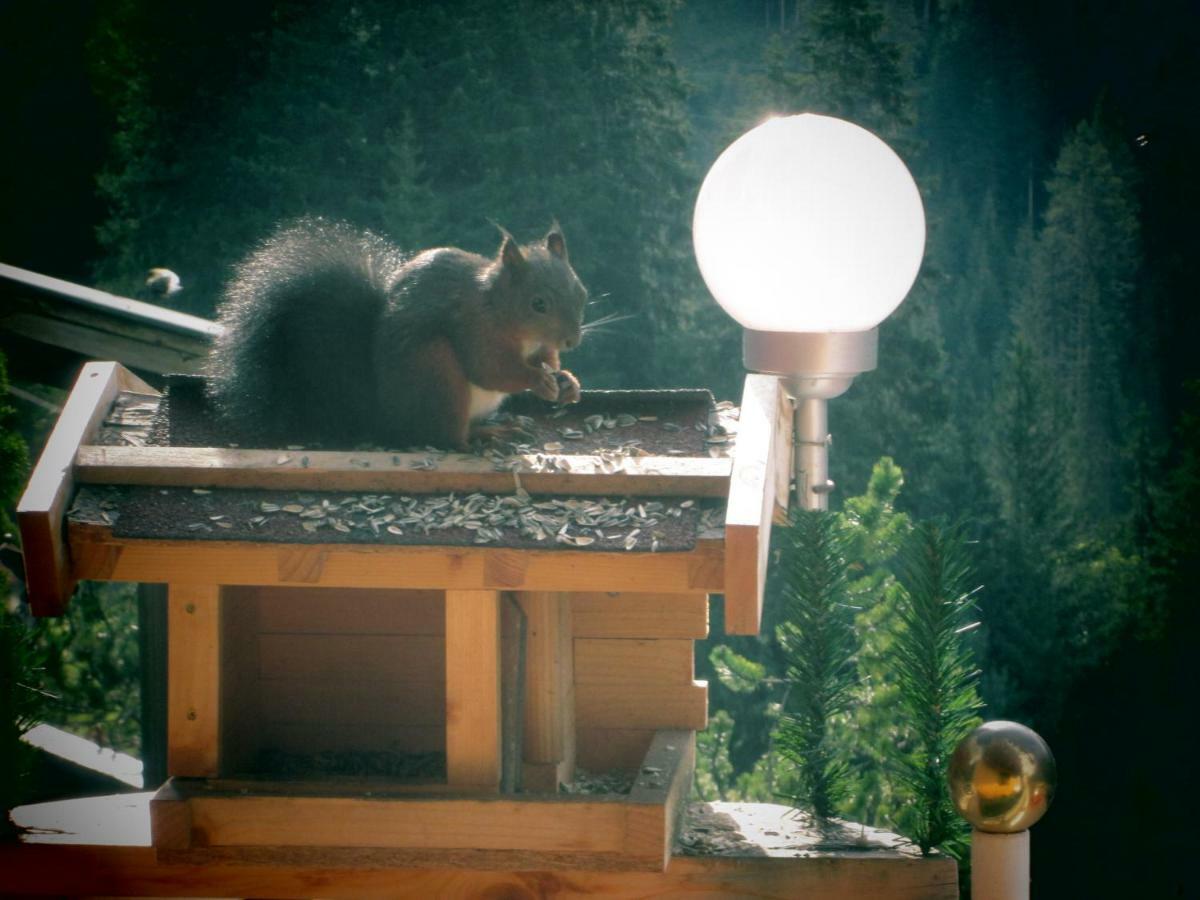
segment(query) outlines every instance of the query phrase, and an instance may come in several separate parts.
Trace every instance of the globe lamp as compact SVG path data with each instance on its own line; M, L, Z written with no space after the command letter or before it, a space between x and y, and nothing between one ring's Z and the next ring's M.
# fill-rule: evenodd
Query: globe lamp
M779 374L796 404L797 494L801 507L825 508L832 485L827 476L827 400L842 394L857 375L876 367L879 324L905 299L917 276L925 247L925 218L919 191L905 164L887 144L865 129L844 120L821 115L805 114L770 119L734 141L717 159L704 180L694 209L693 242L700 271L715 300L744 328L744 365L751 371Z

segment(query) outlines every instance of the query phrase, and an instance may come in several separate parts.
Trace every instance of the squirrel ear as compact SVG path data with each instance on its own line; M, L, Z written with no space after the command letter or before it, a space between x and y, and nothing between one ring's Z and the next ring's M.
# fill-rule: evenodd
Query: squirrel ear
M560 227L555 221L545 238L545 243L547 248L551 253L564 261L568 261L568 255L565 240Z
M503 238L497 257L505 268L515 269L524 265L527 261L523 251L513 236L501 227Z

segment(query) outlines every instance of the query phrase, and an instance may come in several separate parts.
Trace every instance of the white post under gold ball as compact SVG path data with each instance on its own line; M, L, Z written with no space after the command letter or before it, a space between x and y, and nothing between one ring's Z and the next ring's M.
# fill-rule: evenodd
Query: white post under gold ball
M978 900L1023 900L1030 896L1030 842L1028 829L1013 834L985 832L975 828L972 835L971 864L972 898Z
M1052 801L1057 778L1054 758L1047 744L1033 730L1012 721L992 721L979 726L958 745L950 761L948 781L955 810L974 826L972 838L972 897L976 900L1028 900L1030 893L1030 852L1029 827L1041 819Z

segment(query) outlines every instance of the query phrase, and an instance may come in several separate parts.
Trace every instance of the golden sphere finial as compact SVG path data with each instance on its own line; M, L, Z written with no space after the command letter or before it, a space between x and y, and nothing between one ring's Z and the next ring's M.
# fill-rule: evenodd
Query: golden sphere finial
M984 723L960 742L950 760L948 778L951 797L956 810L979 830L994 833L1013 833L1026 830L1040 819L1050 805L1056 786L1056 767L1053 755L1044 740L1032 730L1018 723L1003 720Z

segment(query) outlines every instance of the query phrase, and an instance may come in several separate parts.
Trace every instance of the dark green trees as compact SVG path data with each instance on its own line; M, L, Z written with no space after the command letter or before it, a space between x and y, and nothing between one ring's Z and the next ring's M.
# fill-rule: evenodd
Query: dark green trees
M1126 151L1109 136L1099 121L1087 121L1077 126L1065 139L1047 186L1048 196L1044 220L1033 248L1031 282L1021 287L1014 319L1018 339L1028 345L1038 376L1060 404L1059 433L1068 467L1062 495L1067 515L1081 519L1110 517L1123 503L1121 480L1109 476L1120 467L1132 421L1132 386L1138 375L1130 372L1136 335L1130 313L1141 263L1137 201L1132 167Z
M150 265L172 266L184 280L183 301L194 311L209 315L230 266L280 222L306 214L324 215L382 232L407 249L452 244L489 254L499 241L494 222L531 241L557 217L567 234L575 266L597 301L588 318L612 313L634 317L590 338L572 360L591 386L701 383L704 363L681 334L713 316L696 290L687 226L693 177L684 160L683 82L668 52L669 1L536 3L532 2L299 4L258 0L237 16L205 7L167 13L162 32L147 30L155 5L126 0L111 8L95 52L116 128L101 189L111 212L100 230L107 252L99 270L106 285L129 294ZM219 24L229 29L216 54L226 63L210 76L198 71L206 49L178 41L173 28L212 29Z

